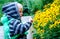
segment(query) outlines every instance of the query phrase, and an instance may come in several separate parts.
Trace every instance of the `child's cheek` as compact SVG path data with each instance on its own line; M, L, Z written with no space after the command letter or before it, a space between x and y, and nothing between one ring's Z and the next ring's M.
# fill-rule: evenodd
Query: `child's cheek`
M22 14L24 13L20 13L20 16L24 15Z

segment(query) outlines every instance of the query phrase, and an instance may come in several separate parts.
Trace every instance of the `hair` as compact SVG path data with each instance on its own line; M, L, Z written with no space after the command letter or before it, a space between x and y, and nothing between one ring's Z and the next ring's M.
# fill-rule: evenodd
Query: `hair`
M22 4L21 4L17 2L18 3L16 3L18 8L22 8L23 10L23 8Z

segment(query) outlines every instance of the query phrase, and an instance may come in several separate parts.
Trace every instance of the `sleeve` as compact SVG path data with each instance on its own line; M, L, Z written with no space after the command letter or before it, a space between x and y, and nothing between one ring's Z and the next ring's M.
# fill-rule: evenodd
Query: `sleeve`
M24 24L23 24L18 20L16 20L12 23L10 24L13 24L14 34L14 35L20 33L18 34L22 34L20 35L24 34L24 32L25 32L29 29L32 24L31 22L27 22ZM10 26L10 28L11 28L11 27Z

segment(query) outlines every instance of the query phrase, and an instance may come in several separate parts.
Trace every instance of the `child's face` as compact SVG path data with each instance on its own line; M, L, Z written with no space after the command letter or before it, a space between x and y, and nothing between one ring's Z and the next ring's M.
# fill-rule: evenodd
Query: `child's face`
M19 8L19 9L20 14L19 12L21 18L23 15L23 8Z

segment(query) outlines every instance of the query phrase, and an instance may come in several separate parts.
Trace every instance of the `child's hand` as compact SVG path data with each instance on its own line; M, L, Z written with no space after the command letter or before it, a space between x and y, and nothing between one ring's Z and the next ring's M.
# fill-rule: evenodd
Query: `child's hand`
M33 19L30 21L33 22Z
M31 18L30 17L29 22L33 22L33 19Z

